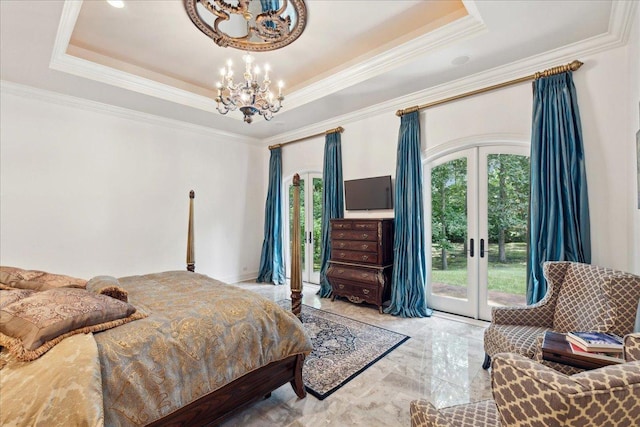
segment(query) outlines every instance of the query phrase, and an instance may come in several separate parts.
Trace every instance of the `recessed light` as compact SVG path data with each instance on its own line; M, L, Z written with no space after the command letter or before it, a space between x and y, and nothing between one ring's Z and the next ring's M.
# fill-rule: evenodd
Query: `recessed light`
M454 65L459 66L464 64L468 62L470 58L467 56L460 56L455 58L450 62Z
M108 3L112 6L116 8L123 8L124 6L124 1L122 0L107 0Z

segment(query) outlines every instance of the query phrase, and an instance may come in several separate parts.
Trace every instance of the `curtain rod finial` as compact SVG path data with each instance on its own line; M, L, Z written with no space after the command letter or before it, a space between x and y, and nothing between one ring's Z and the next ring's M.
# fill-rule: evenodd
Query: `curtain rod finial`
M571 71L575 71L579 69L583 64L584 63L578 60L573 60L569 65L569 67Z
M189 198L192 199L196 198L195 197L195 193L194 190L190 190L189 194Z

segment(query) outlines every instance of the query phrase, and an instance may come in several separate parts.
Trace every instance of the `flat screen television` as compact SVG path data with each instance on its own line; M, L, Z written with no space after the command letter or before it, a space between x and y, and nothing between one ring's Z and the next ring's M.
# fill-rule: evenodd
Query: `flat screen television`
M390 175L344 181L345 201L345 206L346 210L370 210L393 209L392 188L392 181Z

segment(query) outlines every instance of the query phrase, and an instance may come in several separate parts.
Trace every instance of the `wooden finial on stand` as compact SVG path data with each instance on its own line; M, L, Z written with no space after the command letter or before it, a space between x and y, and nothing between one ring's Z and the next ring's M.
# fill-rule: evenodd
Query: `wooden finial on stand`
M190 201L189 204L188 234L187 245L187 254L186 256L187 270L191 272L195 272L195 260L194 237L193 214L194 199L195 197L195 193L192 189L189 194Z
M292 223L291 274L290 286L291 288L292 312L302 321L301 315L302 293L301 249L300 224L300 177L296 173L293 178L293 214Z

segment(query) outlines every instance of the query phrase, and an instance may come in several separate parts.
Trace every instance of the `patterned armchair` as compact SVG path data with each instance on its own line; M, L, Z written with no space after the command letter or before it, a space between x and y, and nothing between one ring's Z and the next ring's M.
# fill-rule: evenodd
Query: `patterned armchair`
M484 337L485 361L482 368L488 369L493 354L505 352L516 353L539 362L567 374L574 374L582 370L557 363L542 360L542 340L545 331L550 330L562 333L573 331L592 331L609 332L622 336L633 332L640 293L640 277L631 274L592 265L572 262L548 262L543 266L548 288L545 298L533 305L520 307L493 307L491 325L485 330Z
M413 400L410 405L412 427L471 427L494 426L545 426L550 427L571 426L640 426L640 360L632 358L640 355L640 334L625 336L625 357L628 362L583 372L570 376L514 353L503 353L495 355L492 362L491 383L494 400L488 400L438 409L426 400Z

